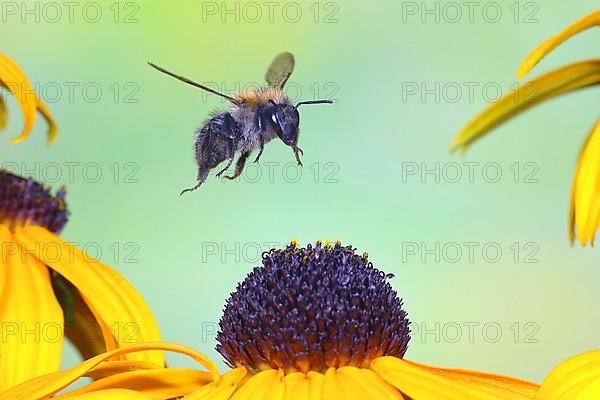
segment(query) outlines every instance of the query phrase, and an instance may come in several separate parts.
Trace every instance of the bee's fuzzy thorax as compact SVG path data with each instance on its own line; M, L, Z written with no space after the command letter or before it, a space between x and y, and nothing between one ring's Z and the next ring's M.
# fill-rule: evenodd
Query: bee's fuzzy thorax
M271 100L279 104L289 103L289 99L283 90L279 88L269 87L263 87L265 88L252 89L246 90L237 94L234 98L239 101L244 105L254 107L265 103Z

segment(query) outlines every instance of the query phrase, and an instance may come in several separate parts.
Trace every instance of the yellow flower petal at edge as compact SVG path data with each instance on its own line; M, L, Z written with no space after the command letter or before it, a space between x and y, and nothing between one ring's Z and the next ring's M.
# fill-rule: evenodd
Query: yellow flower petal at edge
M323 374L317 372L284 374L277 370L266 370L250 376L242 383L234 384L236 380L241 382L242 378L237 376L239 369L234 371L236 378L229 378L230 383L211 383L201 389L196 393L183 398L187 400L206 400L210 399L233 400L265 399L272 400L335 400L339 399L356 400L374 399L379 400L402 400L406 397L423 400L534 400L538 390L538 385L528 382L508 377L471 371L429 367L393 357L382 357L373 361L370 370L347 366L339 368L330 368ZM238 385L236 392L230 385Z
M219 380L219 373L217 368L212 361L203 355L187 347L171 343L146 343L118 349L96 356L83 362L75 367L65 371L56 372L36 378L14 387L0 394L0 400L38 400L45 399L60 391L80 378L87 375L102 363L119 355L140 352L146 352L150 350L161 350L174 352L186 355L198 362L207 369L213 381ZM166 371L166 369L162 369L146 370L151 374L155 371ZM67 393L63 398L69 398Z
M430 367L394 357L381 357L371 362L371 369L367 369L348 366L337 368L329 368L324 374L316 372L303 373L297 372L286 375L277 370L267 370L245 377L247 373L244 368L239 368L225 375L220 382L211 382L194 393L184 397L185 400L244 400L257 399L280 400L336 400L341 398L348 400L402 400L407 397L422 400L530 400L535 399L539 386L532 383L508 377L472 371Z
M600 350L596 350L581 354L571 358L558 365L547 377L542 384L540 388L537 400L595 400L600 399Z
M73 323L71 327L65 330L65 335L75 346L84 360L105 352L107 348L118 348L111 332L106 332L106 334L92 336L88 333L91 327L91 332L104 332L104 327L100 325L95 315L76 289L71 293L71 301L73 312ZM106 341L110 344L107 346Z
M251 378L231 396L231 400L252 400L256 399L283 400L283 395L285 391L284 376L282 371L274 370L267 370L258 373Z
M183 396L200 388L212 381L212 377L209 372L199 371L188 369L166 368L156 368L154 369L144 369L124 372L95 381L81 388L72 391L64 395L55 397L55 399L64 399L76 397L82 394L117 388L137 391L142 393L150 399L169 399Z
M32 86L27 77L20 67L12 60L6 56L0 53L0 80L3 86L14 94L17 101L23 113L24 123L24 127L20 136L12 140L15 143L19 143L28 137L34 125L36 116L37 103Z
M182 398L185 400L225 400L229 399L240 383L247 375L247 370L244 368L237 368L222 376L220 380L211 382L202 388Z
M137 343L159 341L160 337L156 322L150 310L143 299L125 279L111 268L97 261L93 260L79 249L43 228L36 226L29 226L15 229L15 238L25 251L34 255L73 284L79 290L92 312L97 313L97 319L105 324L113 334L117 344L121 347ZM165 364L162 352L125 353L130 360L148 361L161 365ZM106 350L113 350L109 346Z
M571 242L575 240L575 232L581 244L585 246L589 242L593 242L597 230L600 225L600 120L598 120L595 126L590 133L583 147L579 157L571 191L570 204L570 229L569 233Z
M386 381L412 398L422 400L495 400L504 399L509 400L534 399L537 389L537 385L507 377L470 371L440 369L424 366L394 357L381 357L371 362L371 368L376 372Z
M118 360L114 361L105 361L85 376L95 379L100 379L119 374L137 370L148 369L155 369L164 368L164 365L158 365L151 362L126 360Z
M471 121L467 125L456 137L452 145L452 150L459 148L464 151L469 144L509 119L525 111L534 106L559 95L594 85L600 84L600 59L592 59L563 67L552 71L530 81L505 95L495 103L490 105Z
M11 234L5 226L0 225L0 242L2 246L0 264L0 281L2 289L0 296L0 320L2 324L2 336L0 343L0 392L32 378L59 369L62 352L63 313L55 298L46 266L32 257L21 252L19 246L11 240Z
M486 373L475 371L459 369L439 368L426 365L407 360L408 363L438 375L454 380L459 383L471 386L500 396L500 398L513 399L525 399L534 398L540 386L534 383L501 375Z
M6 128L8 121L8 112L6 104L3 98L0 95L0 130L2 130Z
M108 399L115 400L149 400L150 398L138 392L129 390L121 389L109 389L111 390L106 390L74 396L68 398L75 400L104 400Z
M24 125L23 131L19 137L12 139L12 143L19 143L26 139L32 131L36 118L36 110L39 111L48 123L48 143L51 144L56 138L58 131L57 125L43 101L36 95L30 82L21 68L10 58L0 53L0 86L13 93L23 113ZM3 100L0 100L0 129L5 129L7 122L7 112L6 105Z
M324 376L316 372L308 372L309 385L310 399L312 400L317 399L315 400L320 400L324 397L322 397L324 381Z
M45 119L48 125L48 134L47 132L48 139L48 143L51 144L55 141L58 133L58 127L50 112L44 102L40 99L37 103L37 109L42 115Z
M345 389L350 396L354 395L361 399L374 399L397 400L404 400L403 395L395 388L384 380L372 370L365 369L361 369L354 367L343 367L337 370L337 379L341 387Z
M303 373L298 372L296 373L292 373L285 376L285 382L286 388L284 400L306 399L310 399L309 384L309 380L307 375Z
M517 72L517 77L520 79L528 73L543 58L561 44L571 37L587 29L600 25L600 9L587 15L574 23L558 34L549 39L536 48L533 52L528 55L519 68Z

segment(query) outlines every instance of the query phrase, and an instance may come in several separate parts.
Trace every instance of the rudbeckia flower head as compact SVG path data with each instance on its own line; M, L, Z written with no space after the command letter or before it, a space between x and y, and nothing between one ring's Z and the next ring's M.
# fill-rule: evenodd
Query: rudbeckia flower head
M301 249L293 243L282 250L273 250L263 255L263 266L253 270L227 301L217 337L219 351L231 367L245 367L253 371L280 369L287 373L312 371L323 373L329 368L351 367L368 368L372 360L385 356L403 358L409 341L409 324L400 299L387 281L390 276L373 267L366 255L357 255L351 246L343 246L338 242L333 246L323 246L319 243Z
M35 377L58 370L61 360L64 337L68 337L85 359L105 351L119 348L126 344L160 340L159 333L153 316L142 298L123 277L111 268L93 259L58 236L66 224L69 215L65 199L66 192L63 187L54 194L40 183L0 170L0 320L3 334L0 343L0 391ZM123 356L158 367L165 365L161 352L142 352Z
M222 376L221 381L207 385L184 399L208 399L214 396L224 399L247 400L257 398L279 400L283 394L291 399L338 399L347 397L357 399L489 399L532 399L538 387L529 383L495 375L425 366L404 359L410 339L409 321L401 299L388 281L393 276L379 270L369 261L367 253L359 254L354 247L320 242L302 247L293 242L284 249L275 249L263 254L262 265L253 269L227 301L217 336L217 350L234 370Z

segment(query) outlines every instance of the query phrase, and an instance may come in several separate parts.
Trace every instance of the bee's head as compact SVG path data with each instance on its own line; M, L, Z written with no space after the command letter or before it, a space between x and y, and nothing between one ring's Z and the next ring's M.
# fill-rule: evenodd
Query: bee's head
M298 110L298 107L303 104L329 104L333 102L330 100L324 100L306 101L300 102L294 106L290 104L278 104L271 100L270 101L273 106L271 117L275 131L279 138L287 145L292 147L296 147L298 141L298 137L300 118Z
M273 123L274 130L278 137L288 146L296 146L298 139L298 134L300 118L298 111L293 105L287 104L278 104L271 102L274 106L272 110L271 119Z

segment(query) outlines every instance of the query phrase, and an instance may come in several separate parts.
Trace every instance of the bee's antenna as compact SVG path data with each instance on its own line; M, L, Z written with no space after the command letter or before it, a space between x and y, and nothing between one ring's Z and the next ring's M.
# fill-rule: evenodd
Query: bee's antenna
M148 62L149 65L159 71L170 76L188 84L224 98L237 105L239 102L234 98L221 93L214 90L206 86L200 84L189 79L169 71L164 68L157 65L151 62Z
M302 101L296 104L295 108L297 109L300 105L307 104L331 104L334 102L331 100L313 100L309 101Z

